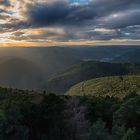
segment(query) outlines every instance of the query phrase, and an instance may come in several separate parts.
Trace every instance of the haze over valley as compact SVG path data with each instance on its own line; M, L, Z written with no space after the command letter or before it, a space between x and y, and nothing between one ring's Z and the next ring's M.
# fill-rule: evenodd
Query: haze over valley
M71 47L51 47L43 48L45 47L30 48L32 47L24 48L0 48L0 68L1 66L0 73L0 85L7 87L26 89L33 89L40 90L45 88L46 90L47 85L47 81L57 75L61 74L77 65L77 66L81 63L91 61L105 62L112 63L135 63L139 64L140 62L139 55L140 51L139 46L99 46L95 47L81 46L73 46ZM96 69L97 66L93 66L92 70ZM86 73L84 75L80 75L84 77ZM108 66L107 69L108 71Z

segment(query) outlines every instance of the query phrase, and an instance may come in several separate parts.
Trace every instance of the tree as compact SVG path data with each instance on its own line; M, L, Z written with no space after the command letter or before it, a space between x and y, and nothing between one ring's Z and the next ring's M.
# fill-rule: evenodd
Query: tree
M53 94L48 94L43 97L43 99L40 104L32 104L29 106L28 104L28 111L26 110L24 110L24 124L30 128L31 130L30 139L39 139L56 140L62 140L66 137L63 136L64 132L64 111L64 102L62 98Z
M89 139L90 140L109 140L110 138L108 131L105 127L105 123L100 119L94 124L93 125L90 130Z
M123 137L122 140L137 140L137 139L136 135L135 130L130 128L129 130L128 128L128 130Z
M115 112L113 118L114 118L113 122L114 120L114 124L121 125L125 125L126 128L136 128L136 130L139 134L140 132L140 96L134 98L132 98L126 101L121 105L120 109L119 109Z
M67 134L70 139L75 140L86 140L88 136L89 123L85 116L86 115L86 111L87 111L85 106L80 105L80 103L79 99L75 97L70 97L72 98L68 99L66 106L65 114L66 120L66 125L68 134Z
M0 107L1 107L0 110L0 139L3 140L28 140L29 136L29 129L27 127L22 125L21 122L23 118L23 116L20 110L21 104L19 101L5 101Z
M120 140L124 135L126 131L126 129L124 125L118 126L119 125L114 125L116 126L113 126L112 130L112 134L113 140Z

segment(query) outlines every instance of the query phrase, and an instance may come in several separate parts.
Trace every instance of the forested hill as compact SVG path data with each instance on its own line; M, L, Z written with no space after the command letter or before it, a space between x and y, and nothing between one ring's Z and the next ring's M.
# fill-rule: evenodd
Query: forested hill
M51 78L44 84L44 88L49 92L58 94L62 94L67 91L70 87L82 81L91 79L100 77L109 76L114 76L132 74L136 74L140 72L140 66L139 64L121 63L113 63L101 62L93 61L89 61L87 62L83 62L70 68L63 72L56 75Z
M138 76L119 76L107 77L94 79L86 81L84 81L84 84L83 91L81 91L81 87L83 83L83 82L76 85L71 88L66 94L69 95L77 95L81 96L83 95L100 96L111 96L121 98L123 98L128 95L132 93L135 93L140 94L140 75L136 75Z

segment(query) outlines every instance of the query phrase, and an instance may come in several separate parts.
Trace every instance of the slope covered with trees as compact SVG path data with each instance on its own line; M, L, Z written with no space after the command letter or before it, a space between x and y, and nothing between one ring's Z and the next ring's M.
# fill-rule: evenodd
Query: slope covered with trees
M86 95L97 96L112 96L120 98L122 98L131 93L135 93L140 94L140 76L138 75L136 76L119 76L107 77L94 79L82 82L72 87L66 94L71 95L81 95L81 97L84 93ZM81 91L81 86L83 86L82 89Z
M140 140L140 110L139 112L140 105L140 96L134 93L128 96L121 100L117 98L113 97L109 97L79 96L57 96L53 94L37 93L33 91L26 91L15 89L0 88L0 139L3 140Z
M19 88L23 88L38 89L42 90L42 84L45 89L47 84L46 81L49 79L53 79L51 77L59 73L64 72L75 65L79 64L80 62L92 60L96 61L107 62L129 62L136 63L140 61L139 56L140 51L139 46L84 46L67 46L63 47L34 47L36 48L30 47L11 47L13 48L7 47L8 48L2 47L0 49L0 85L8 87ZM65 83L60 84L61 89L56 87L58 86L55 84L54 85L59 93L65 91L63 84L65 84L66 89L67 88L70 82L69 78L67 83L64 79ZM53 87L53 85L50 91L54 92ZM77 80L74 84L81 81ZM83 78L82 80L88 80L84 78ZM76 80L76 76L72 76L74 77ZM53 84L55 82L52 82L52 86ZM78 69L76 68L74 67L74 69ZM81 67L80 64L79 67ZM50 80L49 81L50 84Z
M83 62L79 64L74 66L67 70L54 76L48 80L46 84L44 86L45 89L47 89L47 91L53 93L62 94L67 91L70 87L82 81L91 79L100 77L109 76L114 76L132 74L136 74L140 72L140 65L136 64L122 63L113 63L101 62L93 61L89 61L87 62Z
M119 62L127 62L136 63L140 63L140 49L135 49L137 50L133 50L130 52L128 52L118 57L114 58L114 60L112 61Z

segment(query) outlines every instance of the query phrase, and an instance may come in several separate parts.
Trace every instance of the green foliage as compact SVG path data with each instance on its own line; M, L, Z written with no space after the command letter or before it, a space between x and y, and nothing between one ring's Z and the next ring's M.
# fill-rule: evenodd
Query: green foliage
M68 129L67 130L67 135L69 139L83 140L88 138L89 122L86 118L87 108L81 104L79 98L73 97L71 98L67 101L67 102L65 110L65 115L66 125Z
M112 129L112 135L114 140L120 140L124 135L126 131L126 129L124 125L118 126L120 125L114 125Z
M21 124L20 121L22 121L23 117L22 112L21 114L20 106L22 106L22 102L18 101L14 101L8 100L1 103L0 108L0 127L1 129L0 134L0 138L4 140L14 140L15 138L18 139L24 140L28 139L28 135L29 129Z
M105 123L101 120L100 119L94 124L93 125L90 130L89 139L90 140L109 140L109 134L107 128L106 130Z
M140 76L138 75L136 76L121 76L122 77L121 79L120 76L118 76L108 77L100 78L89 80L84 82L84 89L85 95L100 96L112 96L117 97L122 99L123 98L131 94L132 96L132 93L136 94L140 94ZM81 88L80 88L82 83L79 83L71 88L66 94L69 95L77 95L82 96L81 91L80 92ZM122 81L122 78L124 79Z
M12 89L0 88L0 139L3 140L122 140L129 140L134 139L138 140L140 137L139 133L140 127L140 110L139 112L140 104L140 96L135 94L128 96L122 100L120 100L117 98L108 96L104 97L84 96L57 96L53 94L43 94L37 93L33 91L24 91L16 89Z
M128 130L121 140L137 140L137 136L136 135L135 130L130 128L129 130L128 128Z
M28 96L28 94L16 95L12 93L11 96L9 93L9 97L3 99L0 103L0 138L3 140L19 140L42 139L43 136L46 139L52 140L59 139L57 140L62 139L62 138L64 134L64 112L63 114L64 106L64 100L54 95L48 95L44 96L39 94L37 94L33 96Z
M120 109L117 110L114 114L114 124L122 125L123 124L128 128L135 128L139 131L137 132L140 132L140 96L133 98L131 98L123 103L120 108Z
M105 97L94 97L90 96L92 97L89 96L88 98L84 99L83 103L86 105L89 111L88 112L88 116L87 116L92 123L95 123L93 122L97 121L98 118L100 118L104 121L106 122L106 126L110 129L112 128L112 125L113 117L112 117L114 112L120 107L120 103L117 98L109 97L110 96L103 98Z

